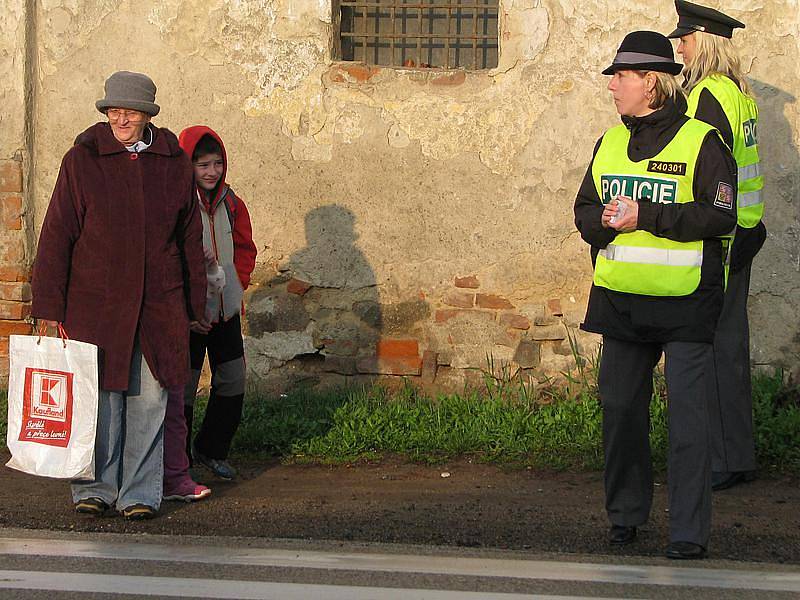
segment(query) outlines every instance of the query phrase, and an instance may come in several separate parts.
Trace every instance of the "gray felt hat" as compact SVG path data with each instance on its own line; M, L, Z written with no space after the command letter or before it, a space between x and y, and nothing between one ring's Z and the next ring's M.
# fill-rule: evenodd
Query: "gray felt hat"
M101 112L105 113L108 108L120 108L137 110L156 117L161 108L155 103L156 85L147 75L126 71L118 71L110 76L105 82L105 98L96 101L96 108Z

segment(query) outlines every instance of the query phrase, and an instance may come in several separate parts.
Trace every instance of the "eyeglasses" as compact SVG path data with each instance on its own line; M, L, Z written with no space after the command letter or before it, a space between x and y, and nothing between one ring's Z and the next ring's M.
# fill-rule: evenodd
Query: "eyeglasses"
M106 111L106 115L109 121L117 121L124 118L130 122L133 123L144 121L148 115L140 111L111 108Z

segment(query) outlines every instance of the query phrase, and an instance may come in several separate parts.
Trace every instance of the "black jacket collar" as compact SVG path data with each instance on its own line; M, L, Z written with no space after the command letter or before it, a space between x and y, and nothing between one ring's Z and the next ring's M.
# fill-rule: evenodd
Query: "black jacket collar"
M636 162L656 155L672 140L680 128L688 118L685 114L687 107L686 100L680 95L676 100L668 99L662 108L644 117L635 117L623 116L622 121L631 133L631 137L628 147L628 155L629 159Z

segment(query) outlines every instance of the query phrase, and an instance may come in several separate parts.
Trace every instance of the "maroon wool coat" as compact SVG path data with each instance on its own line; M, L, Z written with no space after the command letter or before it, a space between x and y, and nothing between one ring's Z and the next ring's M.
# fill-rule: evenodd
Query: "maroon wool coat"
M62 322L69 338L96 344L101 350L101 389L123 391L128 387L132 353L137 330L141 348L150 369L164 388L181 387L188 378L189 317L204 314L206 283L201 220L196 199L190 160L182 151L173 132L150 126L155 138L144 153L131 154L115 139L108 123L97 123L82 133L64 157L40 235L32 277L33 317Z

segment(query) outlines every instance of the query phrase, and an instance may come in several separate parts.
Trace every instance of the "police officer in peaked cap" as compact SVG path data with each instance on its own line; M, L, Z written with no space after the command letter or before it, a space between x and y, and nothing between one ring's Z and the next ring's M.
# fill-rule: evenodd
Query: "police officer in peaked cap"
M727 236L726 243L731 245L729 273L723 308L715 335L710 372L709 402L712 454L712 488L722 490L753 478L756 467L753 432L749 334L747 303L752 261L764 242L767 233L762 220L764 212L763 189L758 142L758 109L731 38L735 29L746 27L743 23L719 11L682 0L677 0L678 25L669 38L679 38L677 51L685 61L683 86L688 96L687 114L718 129L737 162L738 182L737 228Z
M734 29L746 27L743 23L717 10L682 0L676 0L675 4L679 19L676 29L667 37L672 38L678 38L698 31L731 39Z
M594 276L582 329L604 336L598 381L603 416L606 510L610 523L608 542L614 546L634 543L638 528L648 520L653 500L653 474L649 442L649 408L653 391L653 371L663 353L668 394L669 430L668 484L670 541L665 556L675 559L699 559L706 555L711 523L711 464L709 442L706 379L716 324L722 307L724 283L724 248L720 237L736 226L736 167L732 155L712 126L686 116L686 101L676 76L681 71L668 38L656 32L638 31L626 35L611 65L603 73L611 76L607 87L623 123L606 131L598 141L574 205L575 223L583 239L590 245Z

